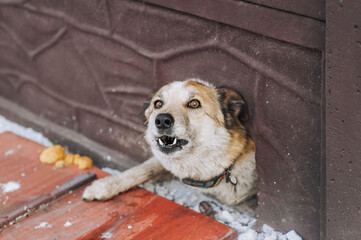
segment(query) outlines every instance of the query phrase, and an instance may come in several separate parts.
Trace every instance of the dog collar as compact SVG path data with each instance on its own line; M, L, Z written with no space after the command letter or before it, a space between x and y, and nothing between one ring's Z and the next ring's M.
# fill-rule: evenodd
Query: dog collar
M183 183L191 186L196 187L203 189L206 189L211 188L217 186L225 177L227 184L229 181L232 185L236 185L238 182L236 177L232 176L231 175L231 171L233 168L237 160L242 154L241 152L240 156L239 156L235 159L230 167L225 169L223 173L209 180L205 181L201 181L195 180L188 178L183 178L182 181Z

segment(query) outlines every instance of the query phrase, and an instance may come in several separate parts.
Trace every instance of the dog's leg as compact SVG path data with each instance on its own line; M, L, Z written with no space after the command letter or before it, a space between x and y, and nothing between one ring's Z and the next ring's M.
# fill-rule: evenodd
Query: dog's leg
M143 183L150 179L154 175L156 175L164 171L164 168L156 158L152 157L141 164L116 175L108 176L104 178L95 181L83 191L82 199L89 201L94 200L106 200L111 198L133 187Z

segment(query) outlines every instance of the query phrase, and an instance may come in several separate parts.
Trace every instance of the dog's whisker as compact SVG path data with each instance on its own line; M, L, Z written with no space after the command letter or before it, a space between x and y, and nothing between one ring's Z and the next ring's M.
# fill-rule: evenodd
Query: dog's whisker
M136 143L137 142L141 140L145 137L145 133L140 134L136 139Z

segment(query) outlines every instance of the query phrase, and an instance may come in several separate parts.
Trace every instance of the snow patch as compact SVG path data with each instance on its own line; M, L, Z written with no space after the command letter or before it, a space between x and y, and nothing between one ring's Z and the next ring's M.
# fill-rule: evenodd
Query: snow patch
M8 156L14 153L16 151L13 149L11 149L7 151L4 153L4 156Z
M7 183L3 183L5 184L0 183L0 187L2 190L3 194L10 192L13 192L19 189L20 189L20 184L18 182L10 181Z
M106 167L102 168L101 170L108 173L112 175L115 175L121 173L121 171L119 171L119 170Z
M3 205L6 205L7 202L9 198L10 197L6 196L4 202L3 200Z
M26 128L18 124L11 121L0 115L0 133L2 133L8 131L15 133L15 134L32 140L48 147L53 145L49 140L40 133L35 131L31 128Z
M106 232L102 234L101 239L108 239L113 238L113 234L110 232Z
M266 224L265 223L262 227L262 231L265 233L270 233L274 231L274 229Z
M253 240L257 239L257 235L258 235L256 231L252 229L247 230L245 233L239 235L238 238L238 240Z
M293 230L292 230L286 234L287 238L287 240L302 240L302 238Z
M52 228L52 225L47 222L41 222L40 224L34 227L34 229L48 228Z
M232 216L228 211L225 210L221 212L220 216L224 221L229 222L229 223L234 221L234 218Z
M68 227L72 226L72 223L68 221L64 224L64 227Z

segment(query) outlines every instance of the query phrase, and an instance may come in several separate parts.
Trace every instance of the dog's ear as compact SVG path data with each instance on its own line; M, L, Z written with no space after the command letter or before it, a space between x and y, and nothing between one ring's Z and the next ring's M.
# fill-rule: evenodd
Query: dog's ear
M225 122L225 126L227 129L231 129L235 125L241 124L249 119L249 114L248 107L243 97L238 93L237 92L227 88L222 87L217 89L218 93L218 99L220 103Z
M147 124L149 115L148 112L149 110L148 109L150 105L151 99L153 98L149 98L144 102L143 106L141 114L142 114L143 118L144 125L145 124Z

